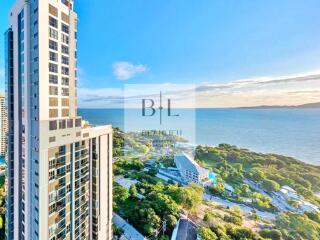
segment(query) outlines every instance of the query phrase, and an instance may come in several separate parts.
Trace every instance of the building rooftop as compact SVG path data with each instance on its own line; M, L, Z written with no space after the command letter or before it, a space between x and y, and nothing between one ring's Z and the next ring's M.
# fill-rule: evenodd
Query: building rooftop
M281 190L283 190L285 192L289 192L296 193L296 191L292 188L286 185L284 186L283 186Z
M196 232L197 227L192 221L186 218L181 218L178 222L173 232L171 240L196 240L197 238L197 230Z
M184 167L186 169L192 172L196 173L200 175L209 174L209 171L206 169L202 167L188 155L185 153L182 153L175 155L174 158L175 163L180 165Z

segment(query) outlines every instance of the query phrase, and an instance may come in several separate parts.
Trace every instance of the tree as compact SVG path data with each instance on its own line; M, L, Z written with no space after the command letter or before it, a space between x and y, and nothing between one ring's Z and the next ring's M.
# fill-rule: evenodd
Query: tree
M253 180L259 182L264 180L265 178L265 177L264 173L260 170L256 168L254 168L250 170L249 175Z
M198 230L198 233L201 239L202 240L217 240L218 238L214 232L213 232L208 228L204 227L200 227Z
M213 193L213 194L217 194L222 195L224 193L225 189L224 185L222 181L223 180L218 180L217 184L213 185L212 184L209 188L209 191Z
M320 239L320 224L317 223L309 219L307 215L290 212L286 212L279 214L276 219L275 222L276 227L280 230L285 229L289 232L291 237L294 239Z
M263 237L269 239L276 240L280 240L284 239L281 237L283 237L281 231L276 229L264 229L266 230L262 230L258 233Z
M280 187L280 185L276 182L272 180L266 179L265 178L262 182L262 186L268 191L272 192L279 191Z
M114 207L116 210L118 206L122 204L128 199L129 195L129 194L128 190L120 185L115 184L113 188L113 197Z
M172 229L174 228L177 223L177 219L176 217L172 215L168 215L167 220L167 226Z
M137 189L135 184L132 184L129 189L129 191L130 197L134 198L137 197Z
M166 190L165 193L166 193L171 196L171 197L176 203L180 205L184 208L189 210L197 206L202 203L203 197L203 191L204 191L202 187L195 184L190 184L189 186L185 187L180 187L177 185L169 185Z
M175 201L169 196L165 194L161 193L157 193L152 196L152 205L154 209L159 215L163 217L169 215L177 215L178 211L179 211L179 207Z

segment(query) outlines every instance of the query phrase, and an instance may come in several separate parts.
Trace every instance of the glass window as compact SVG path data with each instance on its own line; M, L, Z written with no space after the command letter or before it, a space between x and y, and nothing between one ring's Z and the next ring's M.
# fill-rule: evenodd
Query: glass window
M69 37L67 35L63 34L62 35L62 42L66 44L69 44Z
M63 23L62 22L61 27L63 32L68 34L69 32L69 26Z
M69 54L69 48L67 46L63 45L62 44L61 49L62 53L67 54Z
M62 88L62 96L69 96L69 89L67 88Z
M81 125L81 118L75 120L75 125L76 127L80 127Z
M50 61L54 61L57 62L58 61L58 57L57 53L53 52L50 51L49 53L49 57Z
M58 95L58 87L54 86L49 86L49 94L52 95Z
M68 122L67 121L68 128L73 128L73 119L69 119L67 120Z
M58 23L57 19L53 18L54 17L49 16L49 25L56 28L58 27Z
M69 84L69 78L63 77L62 78L62 85L68 86Z
M58 32L55 30L51 28L49 28L49 35L51 38L58 39Z
M57 50L56 51L58 50L58 46L57 42L53 41L54 40L49 40L49 48L53 50Z
M68 65L69 63L69 58L65 56L62 56L62 64L64 64Z
M57 130L57 121L50 121L49 124L49 130Z
M66 121L64 120L60 120L59 123L59 129L65 129L66 127Z
M57 64L49 63L49 71L54 73L58 73L58 65Z
M50 74L49 77L49 82L53 84L58 84L58 77L59 76Z
M67 75L69 75L69 68L67 67L62 67L64 66L61 67L62 73L62 74Z

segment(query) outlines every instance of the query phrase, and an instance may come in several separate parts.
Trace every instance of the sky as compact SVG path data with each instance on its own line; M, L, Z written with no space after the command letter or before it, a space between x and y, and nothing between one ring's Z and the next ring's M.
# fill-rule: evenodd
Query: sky
M133 84L157 84L161 83L180 84L195 84L198 107L223 107L269 105L293 105L320 101L320 13L320 0L266 0L262 1L248 0L244 1L232 0L177 0L173 1L153 0L93 0L89 3L85 0L77 0L74 6L79 18L78 33L79 103L80 107L116 107L119 102L113 100L121 97L125 86ZM0 32L4 32L7 27L7 13L14 0L2 0L0 14ZM4 88L3 37L0 37L0 89Z

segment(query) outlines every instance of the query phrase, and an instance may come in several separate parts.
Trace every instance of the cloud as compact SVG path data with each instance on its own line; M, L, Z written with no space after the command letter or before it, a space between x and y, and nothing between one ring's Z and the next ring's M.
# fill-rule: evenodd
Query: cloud
M119 62L117 62L113 64L113 73L118 80L127 80L134 77L135 76L140 73L146 72L147 71L147 67L145 65L139 64L134 64L129 62L123 61Z
M275 84L298 83L302 83L307 81L311 81L320 82L320 73L307 73L305 74L297 75L293 76L273 77L261 77L245 79L238 80L234 81L224 84L215 84L205 83L197 87L197 92L219 91L220 90L232 89L248 87L252 86L253 87L270 85Z
M123 106L123 92L121 88L102 88L98 89L86 88L80 88L82 87L78 88L79 103L79 107L82 108L122 108Z
M216 84L208 82L197 85L179 85L179 88L172 83L164 84L167 91L165 95L175 99L175 104L185 104L180 107L191 107L190 98L196 101L196 107L202 107L215 108L257 106L262 105L297 105L320 101L320 74L311 73L301 74L302 75L279 77L262 77L232 81L228 83ZM143 98L153 98L159 95L157 88L153 85L142 87L138 84L135 88L123 89L99 89L79 88L79 103L80 107L97 108L122 108L132 101Z

